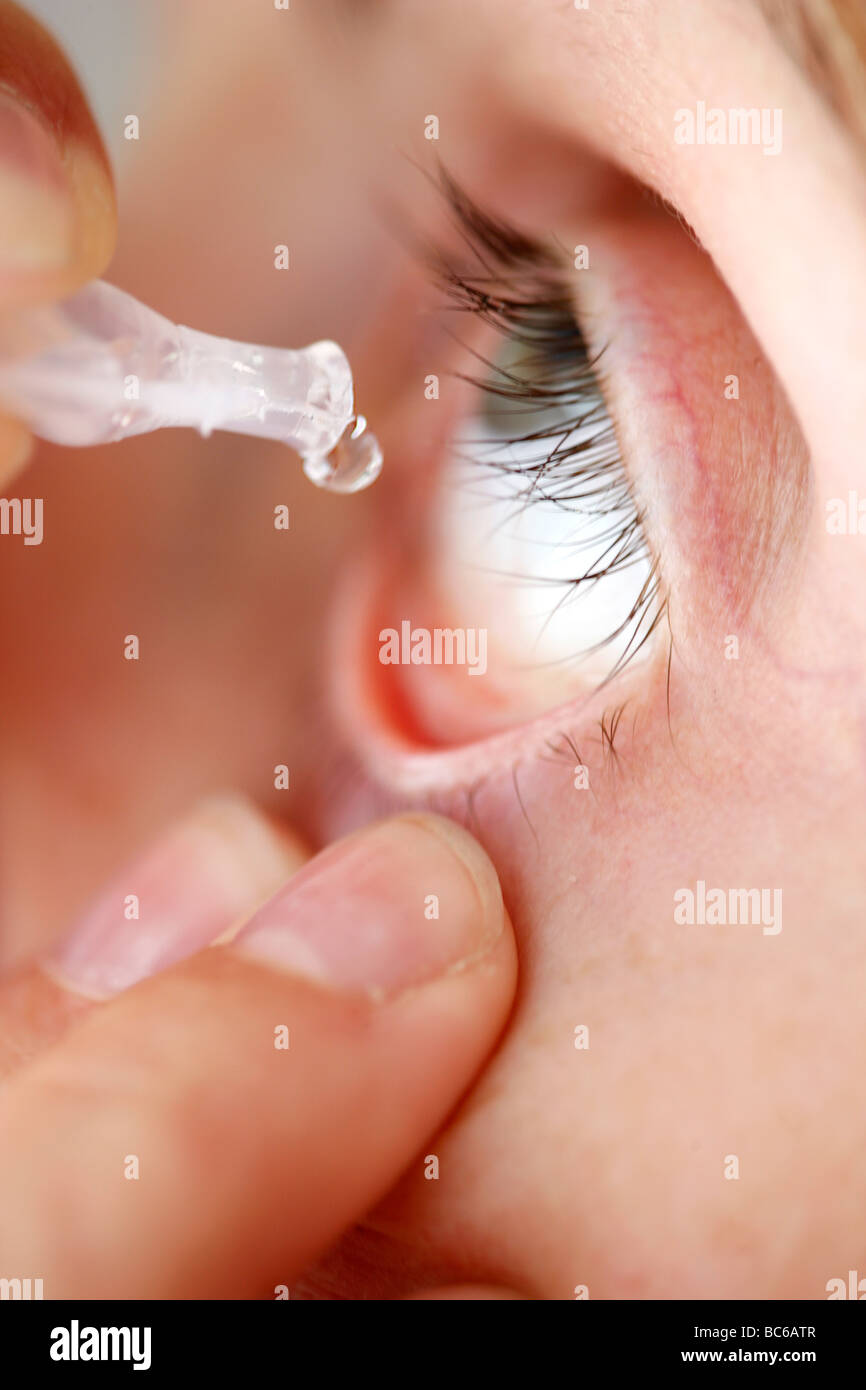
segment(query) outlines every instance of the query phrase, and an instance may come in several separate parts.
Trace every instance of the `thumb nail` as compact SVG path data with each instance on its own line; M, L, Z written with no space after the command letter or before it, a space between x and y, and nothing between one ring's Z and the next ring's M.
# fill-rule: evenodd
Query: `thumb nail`
M248 922L234 942L234 949L334 990L364 993L375 1001L472 963L488 953L504 928L504 912L497 874L483 850L467 832L443 817L417 814L380 822L331 846L310 863Z

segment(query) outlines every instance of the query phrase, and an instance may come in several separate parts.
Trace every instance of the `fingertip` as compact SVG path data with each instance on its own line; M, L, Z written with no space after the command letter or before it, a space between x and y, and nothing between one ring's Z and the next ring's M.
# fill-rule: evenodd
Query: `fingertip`
M323 851L248 922L234 944L239 953L337 992L362 993L377 1002L489 960L501 961L497 949L508 925L496 871L483 850L466 831L442 817L410 812L368 825Z
M26 466L32 453L34 440L32 436L24 424L12 418L0 416L0 490L4 489L9 481Z
M95 1000L105 1000L205 948L231 940L246 919L304 864L308 854L293 834L278 828L246 797L229 794L208 795L123 866L98 891L43 963L43 971L66 988Z
M100 145L98 149L75 138L69 145L69 174L72 193L73 213L71 253L63 289L64 294L102 274L112 258L117 240L117 205L113 179Z
M64 297L103 272L113 254L117 228L117 211L111 168L102 139L75 73L61 48L42 24L13 4L0 5L0 301L5 306L33 304Z
M463 864L474 884L479 898L479 909L482 916L494 924L496 935L501 929L505 912L498 874L490 858L475 837L455 821L438 814L427 812L409 812L395 819L416 825L447 846Z

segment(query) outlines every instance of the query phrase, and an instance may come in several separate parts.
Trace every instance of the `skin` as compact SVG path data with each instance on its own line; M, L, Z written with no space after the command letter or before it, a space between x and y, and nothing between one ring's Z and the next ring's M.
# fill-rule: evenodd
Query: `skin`
M864 538L827 534L825 502L863 484L866 188L861 149L751 6L715 3L594 5L476 3L469 21L455 4L389 6L372 18L327 5L291 17L293 43L274 42L274 16L189 4L170 43L158 108L123 203L121 239L110 277L182 322L262 342L337 337L356 366L359 402L385 445L387 469L371 494L347 502L314 494L276 447L168 435L74 457L41 447L26 484L65 524L38 557L2 550L3 660L15 677L3 691L4 949L9 963L55 935L112 868L203 792L230 785L298 825L315 844L405 805L431 808L468 824L497 867L522 962L518 998L495 1057L429 1150L441 1160L438 1185L417 1166L297 1286L298 1297L406 1296L434 1285L501 1285L538 1298L603 1297L824 1298L827 1280L864 1267L861 1079L864 936ZM422 530L451 428L472 402L455 387L431 414L422 379L454 365L454 343L420 311L432 302L421 273L372 211L370 193L411 206L427 232L448 234L442 205L396 148L430 169L434 152L483 205L567 246L589 244L593 271L574 290L594 345L606 344L605 386L668 598L668 619L647 656L602 691L555 679L490 710L489 685L438 671L378 667L378 628L441 607L442 580ZM673 110L697 103L783 109L784 152L674 145ZM697 882L782 889L783 930L678 925L673 894ZM626 177L643 180L681 210L707 255ZM465 599L439 621L497 625L497 612L478 612L467 577ZM275 278L272 245L292 243L291 289ZM141 631L145 655L131 680L120 639ZM291 548L270 526L276 503L292 506ZM591 794L575 790L569 737L589 770ZM292 767L292 793L273 792L274 763ZM599 728L625 703L613 753ZM438 148L423 140L424 116L440 115ZM739 400L724 398L727 374L739 375ZM485 1036L489 1048L502 1018L501 998ZM577 1026L589 1027L590 1049L574 1049ZM209 120L190 122L193 95Z

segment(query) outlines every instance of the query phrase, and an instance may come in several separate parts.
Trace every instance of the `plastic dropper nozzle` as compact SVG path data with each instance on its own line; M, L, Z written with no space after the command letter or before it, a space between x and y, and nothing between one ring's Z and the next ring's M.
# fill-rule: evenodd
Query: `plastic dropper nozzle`
M382 451L363 418L354 414L352 372L343 350L333 341L320 341L298 351L235 342L176 325L114 286L96 280L62 304L12 313L0 322L0 403L5 411L23 420L35 434L51 442L79 446L111 442L164 427L193 426L206 436L218 429L270 438L292 446L302 457L307 476L319 486L350 493L370 485L381 471Z

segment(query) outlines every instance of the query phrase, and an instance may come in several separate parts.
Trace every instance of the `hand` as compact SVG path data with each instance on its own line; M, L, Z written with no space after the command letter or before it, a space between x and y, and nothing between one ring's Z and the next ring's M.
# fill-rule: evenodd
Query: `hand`
M64 55L41 25L13 3L0 3L0 284L0 314L15 307L61 299L104 270L115 242L116 218L113 184L107 157L84 95ZM30 437L23 425L0 414L0 487L4 486L29 457Z
M494 1046L513 999L516 949L494 869L474 839L450 821L420 813L380 822L328 848L292 877L238 930L238 922L304 861L303 850L240 801L212 801L109 884L43 970L33 963L0 988L0 1068L7 1076L0 1098L0 1277L42 1278L44 1298L278 1298L337 1235L371 1208L407 1169L416 1175L419 1199L435 1201L454 1174L435 1173L435 1134ZM423 1297L515 1297L501 1291L455 1288Z

